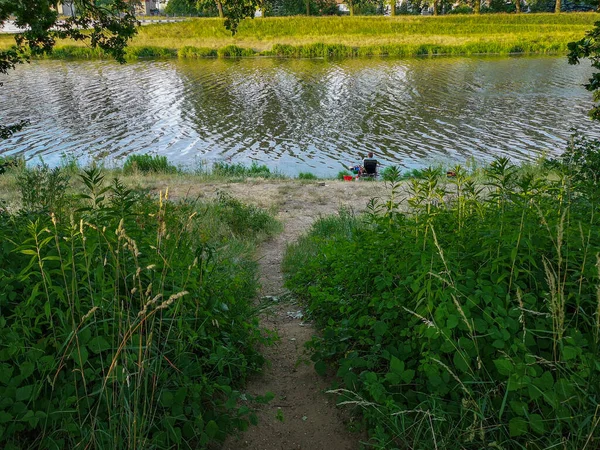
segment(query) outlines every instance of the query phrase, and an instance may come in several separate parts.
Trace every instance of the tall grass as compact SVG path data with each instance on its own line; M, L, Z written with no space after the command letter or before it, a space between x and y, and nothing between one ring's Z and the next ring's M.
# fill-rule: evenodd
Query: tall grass
M578 183L580 171L564 165L551 174L542 168L521 170L500 158L485 169L483 178L474 178L461 167L454 168L455 177L447 178L437 169L427 169L406 184L388 172L390 197L371 201L367 215L360 218L345 214L318 222L309 235L290 247L284 261L289 288L306 300L310 313L324 331L310 343L316 370L323 373L333 367L341 384L335 390L342 403L354 405L364 412L373 448L410 448L479 449L483 448L590 449L600 446L600 346L598 321L600 278L597 262L600 255L596 185L586 176Z
M123 171L125 174L129 174L137 172L141 172L145 174L152 173L177 173L178 169L168 161L167 156L143 154L137 154L133 155L129 155L126 159L123 165Z
M253 245L259 233L273 233L275 221L264 212L233 202L170 202L167 190L154 198L126 188L117 178L108 184L100 170L93 168L81 173L83 190L74 196L68 195L60 169L26 168L18 180L24 194L22 210L14 213L0 210L0 401L0 448L203 448L224 438L233 429L243 429L256 422L250 397L242 397L239 390L248 374L260 368L263 360L255 347L271 339L258 327L257 312L251 301L257 291ZM42 182L55 180L51 190Z
M127 51L128 58L132 59L149 57L158 58L178 56L184 58L270 55L293 57L409 56L443 54L459 54L558 53L567 51L567 43L581 38L599 17L597 13L571 13L567 14L535 14L459 15L432 17L416 16L382 17L286 17L245 20L240 24L239 31L233 38L224 27L222 20L214 18L193 19L183 22L143 26ZM64 58L95 58L105 56L99 51L71 45L66 41L59 41L53 57ZM0 48L12 45L12 37L0 35Z

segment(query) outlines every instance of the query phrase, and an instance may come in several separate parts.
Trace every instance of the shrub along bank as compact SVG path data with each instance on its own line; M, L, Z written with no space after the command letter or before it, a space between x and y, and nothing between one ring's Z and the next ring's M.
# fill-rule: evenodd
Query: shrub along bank
M373 448L518 449L591 449L600 446L600 237L596 175L600 143L574 142L564 159L553 163L553 169L514 168L505 158L496 161L475 178L457 166L456 177L445 180L437 170L428 170L405 186L392 182L389 199L373 200L367 215L357 218L345 213L319 221L310 233L289 249L285 259L288 286L306 301L311 314L323 331L309 343L317 372L334 371L339 381L336 391L342 401L362 408Z
M258 327L256 307L251 302L257 291L253 244L259 236L272 234L278 227L273 218L259 209L248 207L225 196L211 203L170 202L166 192L157 198L125 188L118 179L106 183L100 170L92 168L81 173L84 191L76 195L68 194L68 171L45 166L21 170L18 183L22 193L22 209L11 214L0 208L0 445L4 449L33 448L203 448L235 429L243 429L256 420L251 410L253 398L241 396L239 390L248 374L259 369L264 361L255 346L273 339Z

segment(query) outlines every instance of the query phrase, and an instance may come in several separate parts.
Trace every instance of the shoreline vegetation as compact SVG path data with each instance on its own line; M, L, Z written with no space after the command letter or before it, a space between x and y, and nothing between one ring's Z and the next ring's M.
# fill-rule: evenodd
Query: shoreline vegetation
M382 174L383 182L323 183L308 175L291 180L260 165L220 163L192 174L180 171L163 156L131 155L120 169L83 168L67 157L59 167L27 167L21 159L0 160L0 280L5 297L1 299L4 347L0 349L5 373L17 373L0 392L6 400L0 407L6 422L0 444L26 444L32 435L42 447L68 447L79 442L95 442L99 448L113 448L115 440L133 447L150 442L161 448L205 446L256 423L254 408L275 396L249 398L242 382L265 362L257 349L277 339L257 324L255 247L282 229L277 216L301 203L311 187L314 205L326 198L330 207L307 235L289 245L283 263L287 286L322 331L308 346L318 374L337 374L334 394L361 415L371 445L381 448L399 447L403 441L413 448L479 449L497 442L503 448L549 448L569 435L569 448L597 448L600 332L600 237L597 211L600 141L574 136L562 157L514 166L504 157L480 167L429 168L402 175L393 165ZM371 194L364 204L338 209L360 190ZM278 184L271 198L265 188Z
M192 59L201 58L260 57L309 58L333 58L387 56L398 57L452 55L565 54L568 43L581 39L600 17L599 13L537 13L533 14L507 14L379 17L370 16L354 17L310 17L302 16L248 19L241 22L238 33L232 37L223 26L223 20L215 18L197 18L175 23L162 23L143 26L127 48L126 55L127 60L173 58ZM58 39L54 52L47 58L58 59L108 59L107 53ZM12 35L0 35L0 49L10 48L14 41Z
M337 181L346 181L343 177L352 177L351 183L374 183L390 181L392 179L408 180L423 177L424 169L410 169L397 174L396 167L391 165L380 168L377 179L367 178L356 180L356 175L346 168L326 176L318 176L310 172L301 172L295 175L287 175L276 170L271 170L268 166L254 162L248 164L219 161L209 164L200 161L195 167L178 167L171 163L166 156L143 154L134 154L127 157L121 166L105 166L102 162L81 166L76 158L66 155L62 156L58 165L51 169L42 159L36 164L27 164L23 158L11 156L0 156L0 210L3 202L10 209L14 209L14 199L18 197L18 178L23 171L37 170L40 166L67 174L72 178L80 172L97 167L101 168L107 179L119 178L130 188L154 191L175 185L179 187L197 184L226 185L249 182L259 183L272 181L304 184ZM477 161L469 161L467 165L474 173L480 170ZM442 173L446 173L446 167L438 164L434 167ZM70 189L77 189L83 186L76 184Z

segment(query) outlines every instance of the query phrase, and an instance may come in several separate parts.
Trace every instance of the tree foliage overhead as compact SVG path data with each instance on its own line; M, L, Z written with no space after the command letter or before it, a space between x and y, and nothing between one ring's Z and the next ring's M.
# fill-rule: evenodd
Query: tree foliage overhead
M122 64L125 60L125 48L129 40L135 35L137 22L132 10L132 5L122 0L111 0L101 6L96 4L93 0L74 0L75 14L62 20L58 13L58 0L0 0L0 27L9 19L14 21L15 25L26 31L15 35L15 45L11 48L0 52L0 73L5 75L18 64L29 60L30 56L44 55L51 52L57 40L69 38L78 41L86 41L90 46L101 48ZM0 139L9 137L14 133L21 130L28 122L22 121L11 125L0 125Z
M586 35L583 39L568 44L569 51L568 58L570 64L578 64L582 58L589 58L593 67L600 70L600 22L596 22L594 28L586 33ZM600 73L595 72L584 87L589 91L593 93L593 97L597 105L593 107L589 113L590 117L594 120L600 120L600 105L597 103L600 102Z
M136 33L137 21L133 13L132 3L121 0L113 0L100 6L92 0L77 0L73 2L75 13L66 19L59 18L58 10L59 0L0 0L0 25L13 17L16 26L25 29L24 33L15 35L16 47L8 52L0 52L0 70L4 73L16 63L24 61L28 55L39 55L51 52L57 39L70 39L87 42L91 47L99 47L116 58L120 62L124 62L124 54L127 43Z

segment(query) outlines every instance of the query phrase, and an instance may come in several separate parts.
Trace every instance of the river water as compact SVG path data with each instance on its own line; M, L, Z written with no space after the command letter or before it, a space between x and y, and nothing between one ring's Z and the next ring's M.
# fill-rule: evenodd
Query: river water
M588 120L585 113L591 106L591 95L581 86L592 73L589 65L569 66L565 57L472 57L468 58L309 60L257 58L236 60L146 61L121 65L105 61L78 62L42 61L22 66L0 80L0 124L26 118L32 122L25 130L0 143L0 155L24 154L29 161L42 158L51 165L58 164L62 155L76 156L83 164L97 158L116 164L130 153L154 153L168 156L174 163L193 168L216 161L249 163L253 160L290 175L305 171L329 176L372 150L383 164L398 164L406 170L432 164L463 163L472 158L481 162L503 154L517 161L534 159L540 155L558 155L563 151L573 126L593 137L600 137L600 126Z

